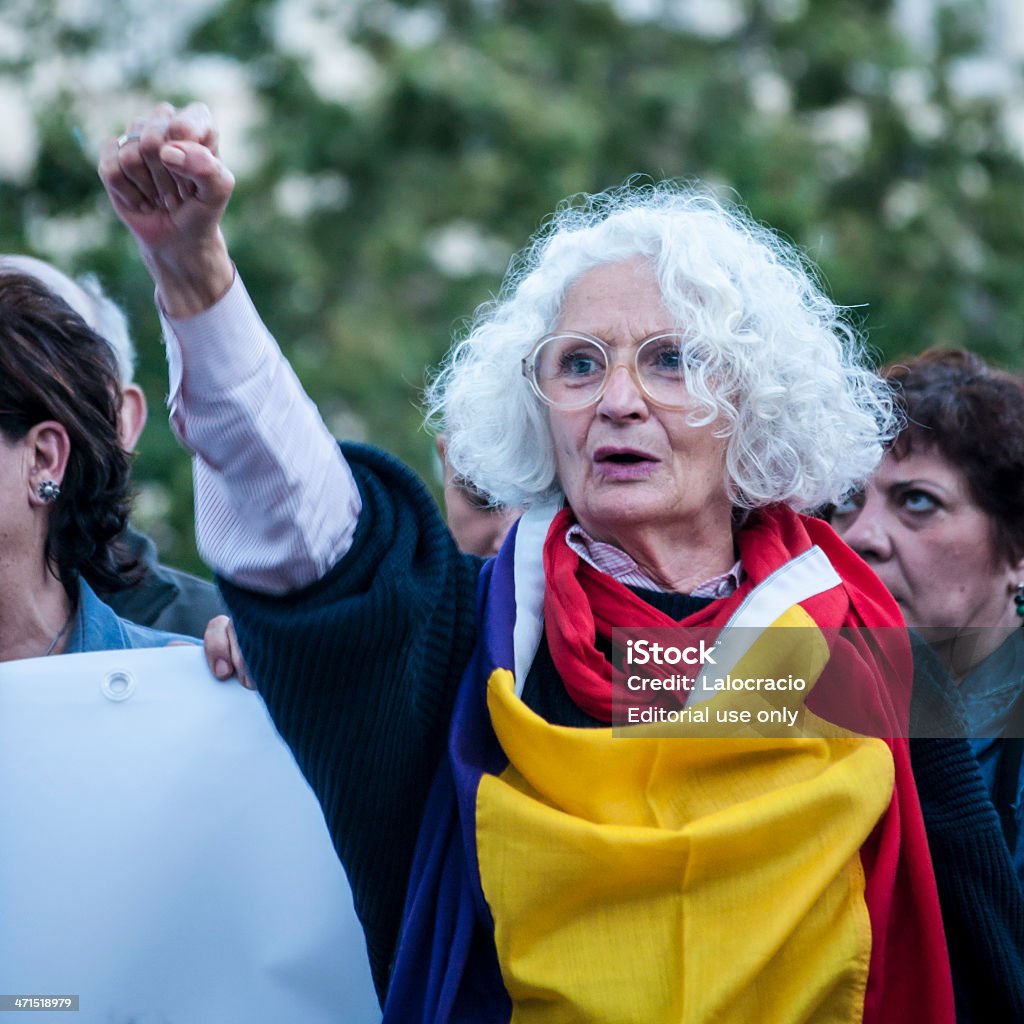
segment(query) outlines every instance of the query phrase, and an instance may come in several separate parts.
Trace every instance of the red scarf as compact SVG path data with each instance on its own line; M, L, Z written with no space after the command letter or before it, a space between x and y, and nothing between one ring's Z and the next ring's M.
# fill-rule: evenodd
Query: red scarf
M737 591L677 623L651 607L622 584L582 562L564 541L574 517L567 508L553 520L544 545L546 635L553 661L573 700L592 716L610 722L613 690L611 665L595 646L595 637L610 638L612 628L644 626L723 626L753 588L781 566L815 544L823 550L844 583L799 603L831 641L831 658L810 698L820 698L827 710L815 713L853 728L828 710L855 703L877 730L878 721L906 722L910 692L893 692L892 681L909 678L909 649L894 629L871 634L858 629L852 639L836 640L837 627L902 627L898 606L868 566L841 541L828 525L778 506L754 512L736 538L746 578ZM908 1020L927 1020L932 1024L954 1024L952 988L942 922L925 833L905 739L889 739L896 781L890 806L861 850L872 935L871 962L863 1016L863 1024L901 1024ZM887 735L864 728L866 734Z
M730 597L716 601L678 622L654 608L621 583L584 562L565 542L565 534L574 521L571 509L561 510L552 521L544 546L545 589L544 610L545 631L554 664L572 700L592 717L611 723L614 695L624 696L622 675L594 644L598 637L610 648L613 629L647 627L722 628L754 588L791 559L816 545L823 550L845 583L801 602L801 606L828 636L834 655L808 706L824 717L857 731L878 735L899 734L906 717L909 693L891 691L895 680L909 681L908 653L904 650L871 651L865 637L853 636L840 645L835 642L839 627L903 627L902 618L894 600L866 565L841 542L826 523L800 516L783 506L753 512L737 538L745 580ZM869 706L850 709L850 671L871 677L859 699L870 694ZM629 704L637 704L636 693L629 695ZM876 638L886 645L885 630ZM891 725L888 733L879 723Z

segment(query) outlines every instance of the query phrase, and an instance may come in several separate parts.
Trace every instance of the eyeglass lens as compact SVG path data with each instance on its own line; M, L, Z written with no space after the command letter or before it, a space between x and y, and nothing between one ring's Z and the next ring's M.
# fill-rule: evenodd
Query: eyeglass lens
M534 355L534 374L537 386L546 400L553 405L567 407L583 406L594 400L602 390L610 372L607 351L594 342L576 336L554 335L544 341ZM678 335L666 334L647 339L635 352L634 374L643 389L653 400L668 406L684 406L687 397L682 352L682 340Z

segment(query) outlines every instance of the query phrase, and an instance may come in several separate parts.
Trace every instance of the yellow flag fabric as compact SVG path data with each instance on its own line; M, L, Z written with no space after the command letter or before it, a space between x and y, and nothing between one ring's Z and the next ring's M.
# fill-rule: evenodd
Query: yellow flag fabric
M545 723L515 696L512 674L500 669L489 678L487 701L495 733L510 763L499 776L484 774L477 792L477 850L482 887L494 920L498 958L517 1024L628 1024L804 1024L860 1022L872 947L859 850L893 797L893 754L882 739L804 737L736 739L622 737L622 730L564 728Z

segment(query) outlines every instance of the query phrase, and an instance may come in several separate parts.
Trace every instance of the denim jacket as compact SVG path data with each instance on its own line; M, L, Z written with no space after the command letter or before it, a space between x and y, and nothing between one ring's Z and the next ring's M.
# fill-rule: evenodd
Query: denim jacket
M95 592L84 580L80 578L78 605L71 628L65 653L69 654L103 650L115 650L159 647L166 646L171 640L179 640L194 644L198 642L193 638L137 625L119 617L109 606L102 602Z

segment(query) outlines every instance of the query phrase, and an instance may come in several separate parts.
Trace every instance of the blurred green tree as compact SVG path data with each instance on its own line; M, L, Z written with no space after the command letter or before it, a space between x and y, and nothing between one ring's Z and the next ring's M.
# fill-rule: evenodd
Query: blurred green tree
M126 234L104 210L91 161L70 141L81 123L112 134L158 95L184 102L208 69L232 70L238 93L213 110L229 129L233 111L246 111L245 154L226 226L235 259L263 315L336 432L381 443L433 478L433 453L417 405L425 368L438 363L464 318L495 293L508 261L564 196L614 185L631 176L702 178L739 201L806 251L837 300L856 309L880 358L891 358L938 343L967 346L1012 367L1020 367L1024 295L1024 161L1008 137L1005 97L962 88L964 60L978 51L980 22L961 5L937 21L934 53L918 53L895 32L891 0L716 0L561 0L389 0L228 0L207 6L173 57L140 47L121 60L124 92L115 103L70 81L34 109L40 145L33 166L18 180L0 181L0 246L58 258L59 225L85 225L85 236L61 262L96 271L131 313L142 351L140 378L152 396L166 390L150 287ZM104 5L122 18L114 38L109 18L67 26L53 0L15 5L29 48L0 59L0 76L23 75L52 52L83 58L143 31L155 15L129 0ZM195 567L188 464L161 423L151 425L136 472L168 560Z

